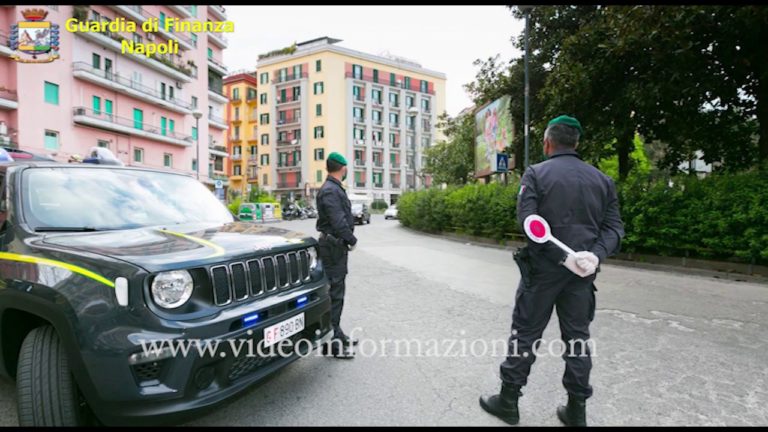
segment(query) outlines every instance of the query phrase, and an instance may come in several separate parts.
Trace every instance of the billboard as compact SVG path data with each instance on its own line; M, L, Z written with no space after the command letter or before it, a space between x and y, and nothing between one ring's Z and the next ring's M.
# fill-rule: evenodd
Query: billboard
M498 171L498 154L504 151L506 147L511 146L514 132L510 109L510 96L504 96L480 108L475 114L475 177L482 177L487 176Z

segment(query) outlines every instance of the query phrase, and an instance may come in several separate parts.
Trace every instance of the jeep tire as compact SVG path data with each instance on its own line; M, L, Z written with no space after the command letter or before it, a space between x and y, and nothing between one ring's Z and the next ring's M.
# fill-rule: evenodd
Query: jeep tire
M85 425L85 405L79 393L62 344L54 328L49 325L33 329L24 340L20 350L16 380L17 388L19 426L72 426Z

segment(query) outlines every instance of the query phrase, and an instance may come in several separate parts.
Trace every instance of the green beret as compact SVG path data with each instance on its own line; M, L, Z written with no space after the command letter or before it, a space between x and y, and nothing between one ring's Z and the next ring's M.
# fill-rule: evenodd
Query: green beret
M332 160L346 167L347 163L347 162L345 158L340 154L336 152L332 152L328 157L328 160Z
M570 116L564 115L555 118L551 120L548 124L549 127L555 124L562 124L576 128L581 134L583 134L583 130L581 125L579 121L575 118Z

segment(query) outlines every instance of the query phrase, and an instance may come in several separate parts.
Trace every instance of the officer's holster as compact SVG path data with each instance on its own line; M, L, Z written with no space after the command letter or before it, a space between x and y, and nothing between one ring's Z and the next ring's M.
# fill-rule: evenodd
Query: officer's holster
M526 247L519 248L514 252L513 257L519 267L523 284L527 287L531 287L531 275L530 252L528 246L524 246Z

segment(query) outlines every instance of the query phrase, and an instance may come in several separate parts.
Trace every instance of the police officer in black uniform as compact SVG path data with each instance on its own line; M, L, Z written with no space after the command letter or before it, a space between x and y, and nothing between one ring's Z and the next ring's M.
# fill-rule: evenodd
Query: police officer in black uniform
M351 210L351 204L342 184L347 174L347 161L340 153L332 152L326 160L328 175L316 198L317 202L318 216L315 228L321 233L318 242L318 252L331 285L330 289L331 305L331 322L334 333L332 341L324 348L325 352L331 354L335 357L350 359L354 357L352 346L357 344L357 340L352 339L345 335L340 326L340 322L344 299L348 252L354 249L357 242L354 232L354 220Z
M615 186L611 178L580 159L575 149L582 132L581 124L573 117L561 116L549 122L544 138L544 150L548 160L530 167L524 172L517 203L517 218L521 226L527 215L536 214L548 221L553 236L576 251L576 255L568 254L550 242L540 244L530 241L515 257L522 275L517 291L507 357L500 367L502 385L500 394L479 398L482 408L510 424L519 422L518 399L535 359L536 341L540 339L556 307L564 348L565 371L562 382L568 393L568 405L557 408L557 417L569 426L586 426L586 399L592 395L589 377L592 366L588 342L590 337L589 326L595 313L595 278L601 262L618 251L624 233Z

